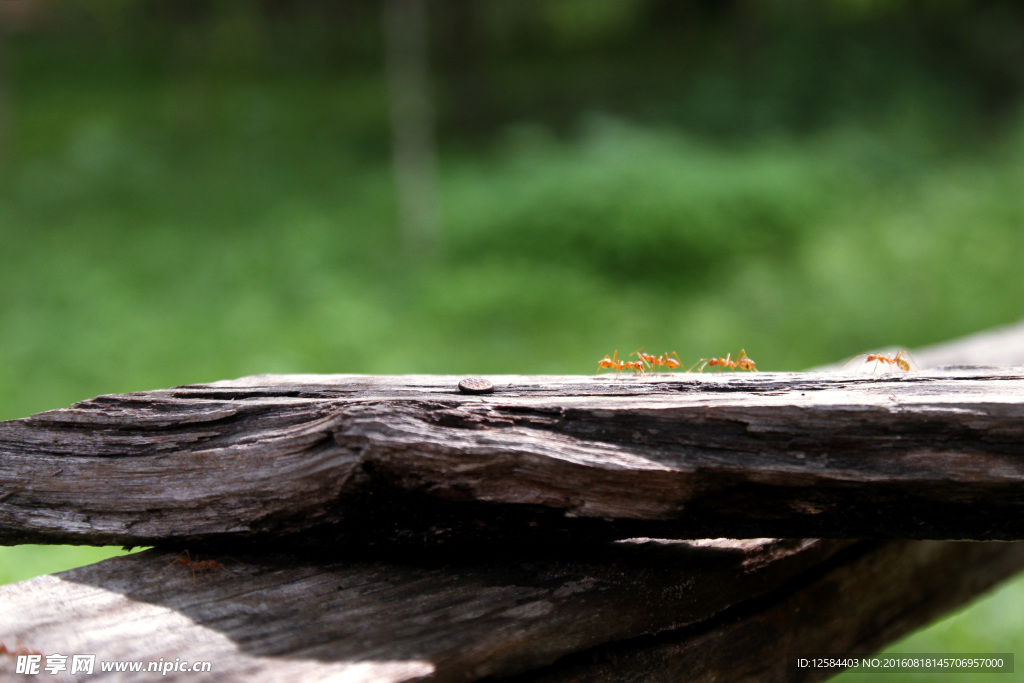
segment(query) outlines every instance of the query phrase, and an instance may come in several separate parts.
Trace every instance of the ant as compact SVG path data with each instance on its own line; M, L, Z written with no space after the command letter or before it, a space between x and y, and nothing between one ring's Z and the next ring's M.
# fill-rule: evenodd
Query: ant
M660 356L656 356L649 354L643 353L643 347L630 355L637 355L640 361L647 364L650 368L664 367L671 371L681 366L678 356L675 352L664 353Z
M699 364L701 373L707 366L718 366L720 373L725 366L735 371L737 369L748 371L757 372L756 367L756 363L748 357L744 349L741 349L736 359L732 360L730 352L725 358L701 358L690 370L690 371Z
M632 370L640 375L645 374L644 364L644 360L634 361L620 361L616 350L612 357L606 356L598 362L598 373L602 369L613 369L618 373L624 370Z
M893 356L879 353L877 354L860 354L849 361L843 366L844 368L858 358L865 357L865 364L872 362L876 363L873 369L877 369L879 363L886 363L897 367L904 371L910 371L913 360L910 355L906 350L900 350Z
M196 570L198 569L206 572L223 570L228 571L223 565L214 560L198 560L198 554L194 560L191 557L188 550L186 549L169 563L167 567L177 564L189 567L192 571L194 585L197 581Z

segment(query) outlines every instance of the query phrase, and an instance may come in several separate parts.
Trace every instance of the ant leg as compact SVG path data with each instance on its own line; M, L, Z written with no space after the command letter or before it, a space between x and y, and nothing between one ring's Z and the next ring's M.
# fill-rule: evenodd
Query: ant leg
M191 563L191 559L187 550L187 549L177 555L172 559L170 563L168 563L163 571L165 571L169 568L175 564L187 565Z
M653 363L645 358L649 355L642 353L645 347L641 347L629 355L631 356L637 356L637 362L641 363L642 366L645 362L649 368L653 369L654 367Z
M859 358L864 357L865 357L869 354L863 353L855 356L849 360L843 365L843 369L845 369L848 365L852 363Z
M199 555L193 560L189 559L190 560L188 565L192 572L194 586L198 585L197 584L196 566L199 564ZM186 555L188 558L187 550Z
M194 585L197 583L195 568L196 563L198 560L198 555L196 560L192 559L188 550L186 548L183 552L178 554L167 566L163 571L175 564L181 564L190 568L192 572Z

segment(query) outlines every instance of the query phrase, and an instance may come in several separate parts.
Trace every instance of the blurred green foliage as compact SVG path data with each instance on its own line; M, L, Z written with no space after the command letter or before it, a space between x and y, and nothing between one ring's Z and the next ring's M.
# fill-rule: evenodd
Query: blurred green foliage
M180 2L55 3L0 39L0 419L13 419L103 393L143 390L266 372L593 373L598 358L614 350L677 351L685 363L745 348L764 370L795 370L883 346L919 346L1020 319L1024 230L1023 12L1012 3L870 1L681 3L664 1L535 0L521 3L454 2L432 7L444 241L433 255L409 254L400 243L390 162L387 94L376 3ZM16 548L0 550L0 580L12 581L98 557L95 550ZM1007 650L1017 640L970 639L985 618L966 616L916 649ZM1021 605L1020 583L1004 594Z

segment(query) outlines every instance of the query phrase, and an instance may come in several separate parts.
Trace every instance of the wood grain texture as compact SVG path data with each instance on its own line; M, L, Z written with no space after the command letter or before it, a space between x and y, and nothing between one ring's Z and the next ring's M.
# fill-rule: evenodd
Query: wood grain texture
M1024 543L989 543L914 541L863 542L819 567L823 571L808 573L800 587L744 603L698 625L597 648L565 658L553 666L509 683L560 683L575 681L593 683L707 681L747 681L760 683L826 680L840 671L797 667L797 658L870 656L892 641L955 608L1024 567Z
M514 562L480 559L472 563L355 561L327 562L294 555L213 556L225 569L193 575L187 566L173 564L174 551L150 551L0 588L0 641L47 653L93 653L101 661L209 661L213 668L208 676L180 672L167 680L266 681L469 681L542 669L562 656L610 643L686 627L747 600L770 594L854 544L849 541L664 541L641 539L594 546L572 558L550 557ZM96 675L103 681L148 680L144 675ZM0 674L12 672L13 660L0 656Z
M392 545L560 543L634 537L1021 539L1024 531L1024 369L960 368L922 372L668 374L649 377L494 376L495 394L472 396L457 393L458 376L263 375L210 384L92 399L66 408L0 424L0 543L160 544L295 543L317 548Z
M587 681L776 681L821 680L834 672L795 670L796 656L866 654L958 605L1024 567L1024 543L974 543L925 541L759 540L674 541L637 539L594 546L573 555L514 561L479 558L475 562L347 560L338 562L274 553L234 556L212 555L223 569L193 575L188 567L174 563L175 551L150 551L0 588L0 642L49 654L95 654L100 662L211 662L211 673L173 672L160 678L173 681L469 681L516 676L515 683ZM97 672L81 680L126 681L152 680L155 675ZM13 674L14 658L0 656L0 678Z
M822 674L793 671L797 653L867 653L963 602L1024 567L1024 543L970 543L900 540L608 540L625 535L696 534L727 528L869 530L873 534L1014 536L1019 512L1021 370L962 368L903 374L859 372L664 376L656 378L496 377L493 396L464 396L454 390L459 377L268 376L86 401L71 408L0 424L0 540L178 544L0 588L0 643L51 653L95 653L101 661L211 661L211 674L175 673L160 678L187 681L469 681L517 676L517 681L817 680ZM224 568L197 572L173 561L184 544ZM152 680L153 675L105 673L89 680ZM14 658L0 656L0 677L13 674Z

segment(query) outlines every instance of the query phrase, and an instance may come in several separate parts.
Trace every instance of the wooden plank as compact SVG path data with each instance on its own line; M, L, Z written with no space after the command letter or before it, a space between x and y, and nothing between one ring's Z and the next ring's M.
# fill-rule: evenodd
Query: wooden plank
M661 538L876 537L951 539L1024 539L1024 369L963 368L915 372L665 374L647 377L503 376L492 378L498 389L491 395L464 395L455 390L459 377L316 375L261 376L195 386L92 399L66 408L0 424L0 542L112 544L297 542L301 545L431 544L542 543L648 536Z
M921 541L665 541L638 539L592 547L580 557L487 558L467 563L432 561L329 560L269 552L238 557L212 556L223 569L196 572L174 562L175 551L150 551L0 588L0 642L43 654L96 654L96 680L149 680L142 676L99 671L102 662L211 662L210 675L171 671L167 680L266 681L471 681L490 676L523 675L522 681L765 681L820 680L835 672L795 669L796 657L814 654L866 654L965 601L1024 567L1024 543L968 543ZM0 678L14 673L15 658L0 657Z
M211 662L210 676L179 672L167 680L265 681L326 680L365 681L467 681L540 669L569 653L702 622L738 603L774 592L854 543L849 541L665 541L641 539L597 545L570 557L482 558L474 562L357 560L327 561L311 557L270 553L213 558L224 569L193 574L187 566L174 563L174 551L150 551L0 588L0 641L46 654L96 654L96 679L139 680L139 676L100 674L100 661ZM14 659L0 656L0 674L13 673Z
M520 673L527 680L790 680L793 653L832 650L867 651L957 604L1024 566L1024 543L762 540L596 542L559 548L543 543L482 548L476 553L393 548L381 559L380 550L351 545L318 547L320 554L284 554L265 541L232 558L213 554L223 570L197 573L173 561L176 551L152 551L0 588L0 642L43 652L94 653L102 660L208 660L215 666L211 675L170 674L167 680L469 680ZM197 473L218 477L181 435L196 427L185 422L175 437L173 408L156 405L150 426L127 433L94 424L93 466L103 470L104 458L149 457L175 462L175 450L150 452L154 432L182 439ZM528 415L516 428L542 438L541 419L527 401L517 405L465 404L446 384L439 392L500 436L507 427L490 421L494 409L512 420ZM225 384L241 404L240 417L258 421L259 402L274 404L273 393L292 379L252 378ZM713 396L707 403L713 413L754 377L695 379L714 385L675 392ZM228 478L236 477L224 425L237 418L228 410L219 422L213 417L205 453L217 453ZM292 394L291 412L270 405L268 412L301 447L304 403L316 397ZM653 392L625 378L606 385L606 395L626 402ZM858 386L879 381L898 388L911 376L861 376L846 380ZM591 422L589 439L610 448L603 436L621 429ZM282 480L293 481L298 456L283 450ZM407 381L388 400L397 405L423 387ZM521 481L536 459L515 451L520 460L511 473ZM116 402L83 410L85 424L108 408L117 424ZM452 510L477 510L471 496L451 499ZM51 422L80 432L71 414ZM220 396L205 396L216 411L231 405ZM420 501L444 500L429 488L417 492ZM240 438L232 443L238 451L260 452ZM0 674L11 672L14 660L0 656ZM1015 381L1010 370L1006 379L986 371L983 381ZM106 674L100 680L139 680L139 676ZM5 503L28 489L8 486ZM526 386L518 398L542 400ZM615 421L616 409L591 418ZM366 429L364 454L376 448ZM346 435L357 419L330 433ZM11 461L3 459L0 476L9 476ZM259 388L256 395L242 395L245 386ZM640 447L653 450L640 431ZM561 435L570 445L582 437ZM310 391L337 391L314 384ZM103 452L113 444L125 452ZM392 527L388 539L402 538Z
M886 644L956 608L1024 567L1024 544L918 541L886 541L863 543L822 564L818 576L811 572L800 587L744 603L700 624L646 638L611 644L570 656L548 668L508 683L583 681L591 683L617 683L623 680L674 683L678 681L755 681L759 683L826 680L840 669L799 668L797 658L837 658L873 655Z

